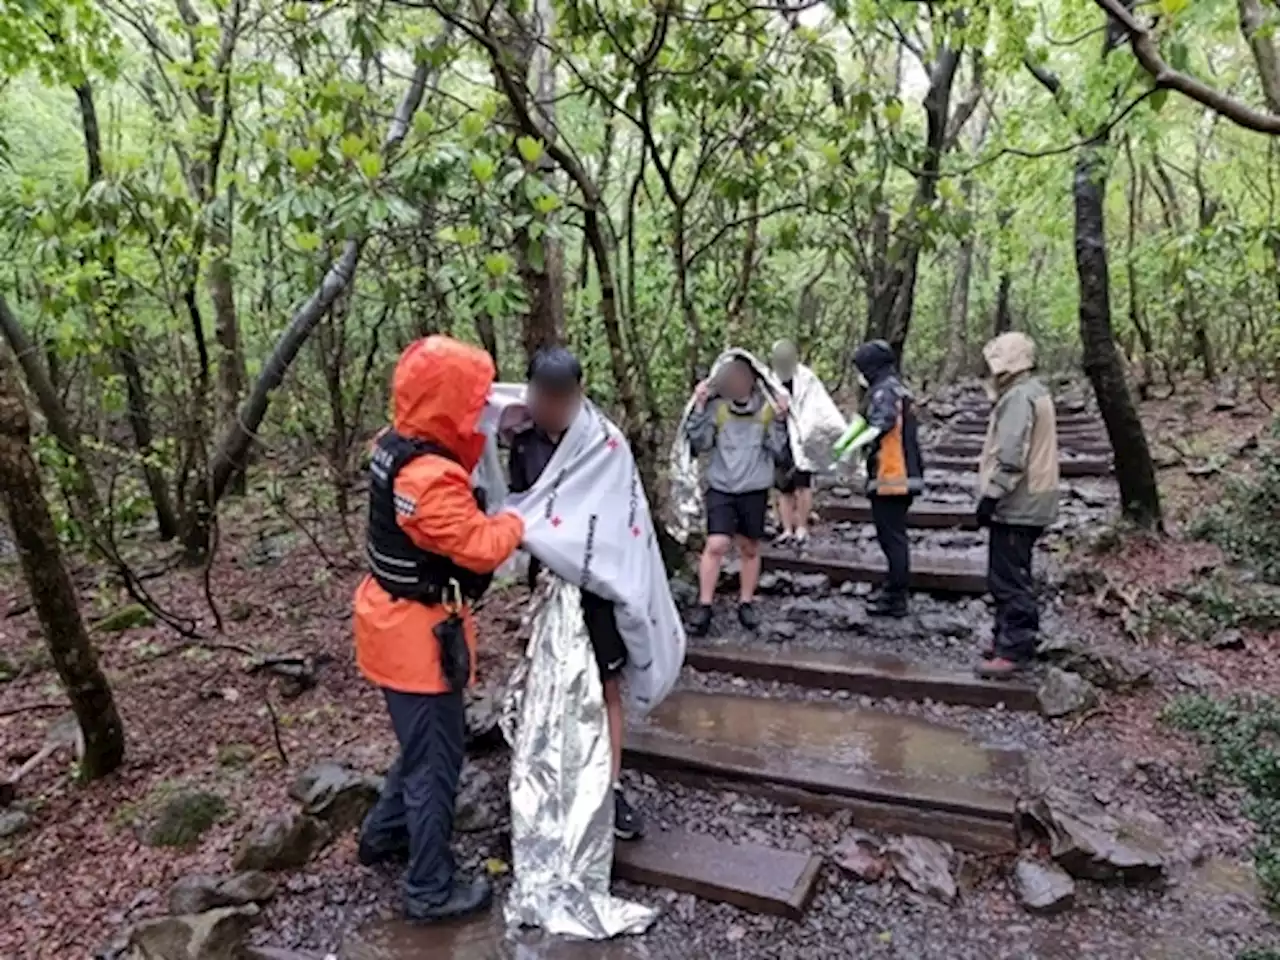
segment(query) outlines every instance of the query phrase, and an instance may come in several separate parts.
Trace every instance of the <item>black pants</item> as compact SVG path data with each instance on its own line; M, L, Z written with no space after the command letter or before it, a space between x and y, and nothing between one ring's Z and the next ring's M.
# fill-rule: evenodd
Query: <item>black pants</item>
M455 863L450 847L453 829L455 798L464 758L465 711L462 693L430 694L403 693L384 689L384 695L401 752L386 776L382 794L362 825L362 839L376 851L391 851L404 848L407 836L409 860L404 880L405 900L422 905L440 905L452 892Z
M906 596L910 580L910 547L907 530L907 514L912 501L912 496L880 496L872 494L869 498L877 539L888 563L888 574L885 587L886 594Z
M1028 661L1034 656L1039 626L1039 613L1032 574L1032 562L1034 546L1043 528L994 523L990 530L988 565L988 587L995 601L996 615L994 646L996 656L1016 661Z

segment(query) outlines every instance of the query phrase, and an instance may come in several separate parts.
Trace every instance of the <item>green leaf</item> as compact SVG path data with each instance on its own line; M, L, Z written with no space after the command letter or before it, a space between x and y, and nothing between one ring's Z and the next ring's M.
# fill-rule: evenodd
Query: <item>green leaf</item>
M903 106L901 102L895 99L885 104L883 110L885 118L888 124L896 127L901 120L903 113Z
M1159 7L1164 14L1169 17L1173 18L1189 5L1190 0L1159 0Z
M464 116L461 121L460 126L462 132L465 137L469 139L474 139L478 137L483 133L486 123L485 119L480 113L472 112Z
M381 173L383 169L383 161L379 154L372 152L367 152L360 157L359 166L361 171L367 179L373 180L378 177Z
M1153 112L1158 113L1162 111L1168 99L1169 90L1165 89L1158 90L1149 97L1149 103Z
M535 164L542 156L544 151L541 142L533 138L525 136L517 138L516 145L521 157L529 164Z
M497 318L501 316L505 313L505 301L501 290L489 290L484 297L484 308L486 312L490 317Z
M295 146L288 151L289 161L297 173L302 176L306 176L315 168L321 157L321 149L315 146L305 148Z
M319 248L321 242L321 238L318 233L311 231L297 231L294 236L294 244L300 251L309 253L313 252Z
M533 202L534 209L540 214L544 216L548 215L553 212L561 206L561 202L558 196L550 193L539 195Z
M491 276L496 277L500 277L505 275L509 272L511 265L511 258L507 253L497 252L486 256L484 261L486 269Z
M840 163L841 156L839 148L835 143L826 143L820 149L823 156L830 165L835 166Z
M470 168L473 175L479 183L484 184L489 182L493 177L496 170L496 165L493 159L484 154L476 154L471 159Z
M1170 63L1173 68L1181 72L1185 72L1189 69L1190 57L1189 50L1187 45L1183 40L1179 39L1172 42L1170 46Z
M342 136L339 145L340 151L345 159L352 160L361 155L365 148L366 142L364 138L352 133Z

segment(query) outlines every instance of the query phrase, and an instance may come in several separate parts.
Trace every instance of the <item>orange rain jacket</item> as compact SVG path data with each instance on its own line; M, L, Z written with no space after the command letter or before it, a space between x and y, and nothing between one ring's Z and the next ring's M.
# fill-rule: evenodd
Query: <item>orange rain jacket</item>
M459 464L429 453L406 464L395 478L396 501L413 505L412 513L398 511L398 524L418 547L447 557L465 568L481 574L494 571L516 550L524 534L523 522L516 514L504 512L490 518L476 506L469 478L484 448L484 437L476 429L496 372L491 359L485 351L438 334L416 341L405 350L396 367L393 383L393 428L402 436L433 442L455 454ZM440 665L438 642L431 631L448 615L443 607L393 598L368 574L357 588L354 600L354 628L357 663L364 676L376 685L402 692L431 694L449 692ZM462 615L474 676L476 632L470 608L464 607Z

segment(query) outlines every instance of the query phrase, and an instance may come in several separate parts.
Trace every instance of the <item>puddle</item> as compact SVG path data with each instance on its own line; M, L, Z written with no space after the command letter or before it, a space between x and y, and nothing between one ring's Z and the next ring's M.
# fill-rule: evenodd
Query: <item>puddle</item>
M964 731L911 717L818 702L765 699L678 690L652 713L643 729L650 732L724 748L738 755L754 755L758 762L752 766L766 766L773 762L801 763L806 759L851 770L868 770L895 777L966 780L1005 779L1022 774L1026 759L1019 751L984 748Z
M506 931L499 903L486 915L452 924L417 926L398 919L373 921L345 939L340 955L341 960L653 960L654 954L639 940L624 938L600 943L565 940L551 937L538 930Z

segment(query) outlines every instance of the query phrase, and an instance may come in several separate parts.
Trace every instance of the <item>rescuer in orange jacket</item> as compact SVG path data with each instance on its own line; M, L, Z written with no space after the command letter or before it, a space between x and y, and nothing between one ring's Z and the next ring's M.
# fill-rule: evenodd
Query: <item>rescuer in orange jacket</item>
M433 336L411 343L398 362L393 379L393 428L377 438L371 459L367 552L370 570L357 589L353 608L357 663L365 677L382 688L401 752L387 775L381 797L362 826L359 856L365 866L408 854L404 891L406 916L421 923L445 920L485 908L493 896L487 878L456 884L450 847L455 797L464 756L465 713L462 694L474 671L475 629L470 607L485 591L494 571L516 550L524 532L521 517L507 511L489 518L482 509L483 493L471 488L470 476L484 449L485 437L476 429L496 372L486 352L444 336Z

